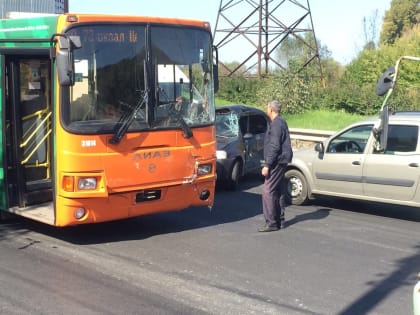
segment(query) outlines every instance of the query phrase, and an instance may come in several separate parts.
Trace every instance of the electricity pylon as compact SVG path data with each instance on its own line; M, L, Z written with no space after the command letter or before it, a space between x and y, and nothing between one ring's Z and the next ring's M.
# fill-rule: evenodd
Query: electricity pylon
M309 1L285 0L221 0L213 36L213 43L218 48L220 60L230 49L229 56L235 51L235 59L229 62L235 66L229 66L227 61L219 63L226 75L231 77L234 73L245 76L256 76L261 77L269 75L271 69L280 68L287 69L287 55L281 56L282 46L287 44L289 38L299 42L300 46L305 48L306 58L298 69L297 73L313 62L317 62L319 67L319 75L322 80L322 71L309 3Z

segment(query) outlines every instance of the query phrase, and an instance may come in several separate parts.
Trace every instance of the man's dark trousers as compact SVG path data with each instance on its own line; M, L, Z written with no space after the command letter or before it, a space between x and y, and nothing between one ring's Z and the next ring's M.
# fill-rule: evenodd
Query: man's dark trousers
M285 194L285 190L284 183L282 184L284 175L287 165L288 164L277 164L272 168L270 168L269 173L265 178L262 194L262 198L263 212L266 222L266 226L275 227L280 227L281 224L284 223L284 214L286 205Z

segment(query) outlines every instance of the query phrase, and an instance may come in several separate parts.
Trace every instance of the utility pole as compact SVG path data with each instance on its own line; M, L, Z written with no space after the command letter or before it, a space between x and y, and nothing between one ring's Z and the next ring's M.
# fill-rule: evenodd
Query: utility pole
M287 60L283 60L275 54L288 37L300 42L306 48L307 54L306 59L302 64L298 71L299 72L312 62L317 62L319 69L319 75L322 80L322 71L309 3L309 0L221 0L213 36L213 42L219 51L219 58L223 61L224 52L236 52L235 59L228 62L220 62L223 72L228 76L235 74L249 77L252 76L265 77L269 75L271 69L279 68L287 69ZM234 64L234 66L228 65L228 63Z

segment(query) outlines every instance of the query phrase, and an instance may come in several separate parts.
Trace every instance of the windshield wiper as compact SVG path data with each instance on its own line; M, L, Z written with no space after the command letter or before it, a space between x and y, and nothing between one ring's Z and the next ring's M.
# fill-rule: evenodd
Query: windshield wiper
M115 132L113 136L109 141L109 143L114 144L118 144L127 131L137 114L141 115L141 109L145 103L146 105L147 103L147 91L144 91L144 93L137 103L137 105L133 107L129 105L126 107L129 107L129 110L124 113L121 117L117 125L116 131Z
M172 103L167 103L170 104L169 111L169 115L173 115L175 117L176 121L180 122L181 127L183 131L183 137L187 139L191 138L193 135L191 128L188 125L182 115L175 107L176 104ZM164 96L165 96L168 101L169 99L169 98L165 90L163 88L161 91Z
M191 138L193 135L191 128L187 123L181 113L175 108L175 104L171 104L168 112L170 116L172 116L174 117L176 122L179 122L180 125L183 132L183 136L186 140L187 139Z
M170 112L171 115L175 116L176 120L181 123L180 124L180 125L183 131L183 137L187 139L191 138L193 135L192 129L190 127L186 122L184 118L182 117L181 113L173 107L171 107Z

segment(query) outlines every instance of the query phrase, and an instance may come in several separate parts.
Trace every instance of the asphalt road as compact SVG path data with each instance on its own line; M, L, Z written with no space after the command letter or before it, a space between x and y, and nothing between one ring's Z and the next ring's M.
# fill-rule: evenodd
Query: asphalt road
M260 234L256 230L263 224L261 212L261 179L249 176L236 192L217 191L214 209L193 208L178 212L146 216L117 222L59 229L19 218L0 224L0 314L346 314L412 314L412 291L420 265L420 210L400 207L333 200L320 200L308 206L288 207L286 215L288 222L286 230Z

